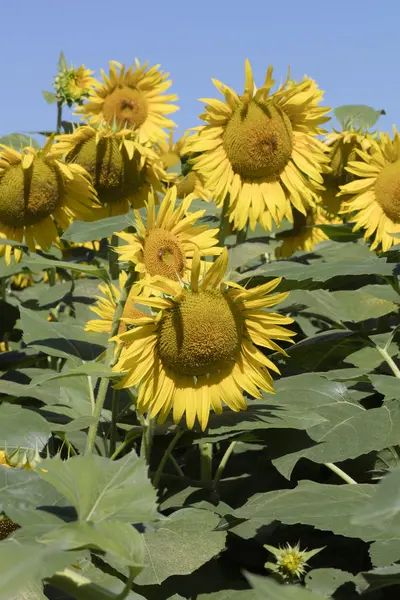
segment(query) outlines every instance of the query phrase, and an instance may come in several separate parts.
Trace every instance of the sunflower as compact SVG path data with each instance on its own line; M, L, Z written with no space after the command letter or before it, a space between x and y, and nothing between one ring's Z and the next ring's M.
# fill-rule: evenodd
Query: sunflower
M139 213L136 211L136 234L122 232L117 235L128 243L115 249L120 255L120 260L133 262L141 278L149 282L153 276L161 276L171 279L188 281L195 249L198 249L202 257L215 256L221 254L221 248L217 247L218 242L217 237L219 229L209 229L207 225L196 226L196 221L204 215L205 210L200 210L193 213L187 213L194 196L187 196L176 209L177 189L174 185L167 192L161 203L157 216L155 210L155 198L153 193L149 194L147 205L147 224L145 225Z
M188 195L193 194L194 198L200 198L206 201L210 201L211 194L204 186L204 181L200 174L192 170L187 173L182 173L182 159L188 159L183 153L183 149L189 134L185 133L175 144L173 141L172 132L171 130L168 140L161 140L156 144L156 149L160 156L164 169L169 171L173 170L175 176L173 181L177 188L177 197L183 199Z
M213 79L214 84L225 97L225 102L207 98L206 113L200 116L208 124L197 128L197 132L186 141L185 152L199 154L191 159L195 171L204 176L206 187L213 192L214 200L220 205L229 194L229 214L235 228L242 230L249 219L251 230L259 221L265 229L271 229L273 219L278 226L285 216L292 222L292 205L304 215L308 206L314 206L317 199L317 190L323 190L322 173L329 170L326 146L315 137L325 131L319 126L330 119L324 115L330 110L318 106L323 94L312 79L306 77L301 83L286 82L274 93L269 95L274 83L271 66L268 70L264 84L256 92L250 63L246 61L246 73L245 90L242 96L238 96L235 91Z
M63 69L55 78L53 87L55 88L58 101L65 103L70 107L75 103L81 104L84 98L88 97L89 94L98 83L96 79L92 77L93 71L86 69L84 65L77 68L73 67Z
M305 216L297 210L293 211L294 225L291 230L278 234L277 239L282 239L282 245L275 250L276 258L288 258L297 251L302 250L311 252L317 244L329 239L327 235L318 227L314 227L317 225L339 224L342 222L340 218L332 217L326 212L322 206L318 205L314 208L310 208Z
M92 124L105 123L111 125L115 124L122 128L134 130L137 134L137 139L140 143L155 142L166 135L162 128L170 128L176 126L174 122L165 116L176 111L178 107L169 103L177 100L176 94L162 94L170 87L172 82L168 78L169 74L161 72L159 65L149 68L146 62L142 67L136 58L135 64L127 69L116 61L110 61L110 68L108 77L102 69L103 85L98 81L98 88L92 92L87 102L76 111Z
M10 284L12 290L22 290L35 284L35 281L32 274L23 272L12 275Z
M112 325L115 311L121 295L121 291L125 285L127 278L126 272L122 271L119 276L119 288L112 283L112 291L108 285L100 285L99 289L104 296L97 296L95 305L89 308L101 318L99 319L89 320L85 327L85 331L100 332L104 332L111 333ZM144 312L135 307L133 303L130 299L140 294L142 287L139 283L133 286L126 302L122 318L125 319L137 319L146 316ZM126 324L122 322L119 328L119 333L126 332Z
M280 283L279 278L249 290L238 285L223 282L228 260L228 253L226 247L200 282L201 264L198 251L193 258L190 285L183 285L161 277L153 283L165 297L138 298L141 303L162 310L147 323L131 320L132 329L118 336L119 340L128 344L123 349L115 370L126 373L117 388L139 386L137 408L153 417L159 414L160 422L164 421L173 406L173 421L178 424L185 412L187 427L192 428L197 417L202 429L206 429L211 406L217 414L222 412L222 401L235 411L247 409L242 390L257 398L261 398L261 391L273 393L273 382L268 369L280 373L276 366L256 347L259 346L286 354L273 340L289 341L294 334L280 325L291 323L291 318L263 310L287 298L287 293L266 295Z
M66 229L73 218L84 220L93 218L96 206L96 196L87 173L79 164L67 165L57 159L52 147L54 142L50 139L40 151L28 147L19 152L0 144L0 237L19 242L25 242L31 251L35 251L36 245L47 251L53 242L59 242L56 224L62 229ZM1 246L7 263L9 263L12 250L11 245ZM15 248L14 253L17 260L21 257L21 249Z
M132 139L132 132L128 130L116 131L110 127L98 128L88 125L78 128L74 133L57 136L58 142L55 147L55 151L61 156L65 156L66 160L69 164L78 164L85 168L92 177L99 198L104 210L99 212L98 218L126 213L129 209L131 204L136 208L143 207L151 187L159 191L163 189L162 182L170 179L163 169L158 155L150 149L144 147Z
M375 250L380 244L383 251L387 251L397 240L391 234L400 234L400 136L394 127L394 136L392 140L388 133L380 135L380 143L374 140L372 151L368 153L364 151L358 150L358 160L350 161L345 169L350 173L357 176L355 180L340 187L340 195L348 196L343 203L342 214L351 214L351 218L355 223L354 230L365 229L364 237L365 241L374 235L370 250Z

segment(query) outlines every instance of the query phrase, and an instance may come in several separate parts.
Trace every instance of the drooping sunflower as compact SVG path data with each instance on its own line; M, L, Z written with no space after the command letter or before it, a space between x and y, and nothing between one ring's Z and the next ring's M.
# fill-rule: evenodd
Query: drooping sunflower
M170 279L187 281L190 274L193 257L196 249L200 252L202 257L215 256L221 254L221 248L217 247L218 241L217 236L219 229L211 229L206 225L196 225L196 221L204 215L205 210L200 210L193 213L188 212L194 196L187 196L176 208L177 198L177 189L175 185L167 191L156 216L154 193L150 193L146 207L147 211L147 224L144 223L139 213L136 211L136 234L122 232L117 235L128 243L115 249L120 255L120 260L129 261L135 264L135 270L139 272L141 278L148 282L155 276L162 276Z
M373 150L369 153L357 150L358 159L348 163L346 170L358 178L340 187L340 195L346 197L343 203L341 212L348 215L351 220L355 222L354 231L365 228L364 240L374 237L371 246L371 251L381 246L383 251L387 251L396 242L396 238L391 235L400 233L400 136L394 127L393 140L388 133L381 133L379 143L373 140Z
M235 412L246 409L246 401L243 395L243 390L255 398L261 398L261 391L273 393L273 382L268 369L280 373L276 366L256 346L286 353L274 340L289 341L294 333L281 326L292 322L291 318L264 310L287 298L287 293L269 294L279 283L281 279L276 279L261 286L248 290L236 284L227 284L223 280L228 260L228 254L226 248L213 265L200 281L201 264L199 254L195 254L192 266L190 285L182 286L177 282L160 278L155 283L165 297L140 298L140 303L162 310L147 324L131 320L132 329L118 336L119 341L130 344L123 349L115 370L127 373L117 387L139 386L137 406L141 412L149 412L151 417L158 415L162 423L173 407L173 420L178 423L186 411L186 425L191 429L197 417L202 429L206 428L211 407L217 414L222 412L222 401Z
M185 133L175 144L173 141L173 135L171 130L168 140L161 140L157 143L156 148L165 170L172 171L176 174L172 182L177 186L177 197L181 199L193 193L194 198L200 198L208 202L210 201L211 193L205 189L203 177L197 172L191 170L187 173L182 172L182 159L189 158L183 154L183 149L189 133Z
M162 164L157 154L152 150L141 145L133 139L130 131L125 129L117 131L112 128L98 128L88 125L78 128L74 133L57 136L57 143L54 150L61 156L65 156L66 161L70 164L78 164L85 168L91 176L100 201L104 209L98 214L98 218L126 213L131 205L136 208L143 207L151 187L159 191L163 189L162 181L166 181L170 179L162 168Z
M127 278L126 272L122 271L119 276L119 288L112 283L112 292L108 285L99 285L99 289L103 296L96 296L96 304L89 308L101 318L99 319L89 320L85 327L85 331L100 332L106 332L110 334L115 311L121 295L121 291L125 285ZM134 298L138 296L142 290L142 286L138 283L132 287L124 308L122 319L137 319L146 316L144 312L137 308L130 298ZM126 332L126 324L122 321L119 328L119 333Z
M297 251L303 250L308 252L312 251L317 244L330 238L322 230L314 225L320 225L339 224L342 222L340 218L330 216L321 205L317 206L308 210L306 216L295 210L293 211L294 223L292 229L281 233L278 238L282 240L282 244L275 250L276 258L288 258Z
M36 245L47 251L53 242L59 242L57 225L63 230L67 228L72 219L91 220L96 211L97 199L88 174L79 164L66 165L58 159L53 149L53 142L51 138L39 152L30 146L18 152L8 146L0 145L0 237L19 242L25 242L31 251L35 251ZM12 250L11 246L0 246L0 252L5 253L6 262L9 263ZM15 247L14 254L17 260L21 257L21 250Z
M169 74L161 71L158 65L148 68L148 62L141 66L136 58L135 64L127 69L117 61L110 61L108 77L102 69L103 83L98 82L97 90L93 90L87 102L76 111L92 124L104 123L110 125L115 124L121 128L130 129L136 132L139 143L155 142L166 135L164 128L169 129L176 126L174 122L165 116L178 110L178 107L170 103L177 100L177 96L173 94L167 95L163 93L171 86L172 81L168 80Z
M327 147L316 137L325 131L320 126L330 119L325 116L329 109L318 106L323 94L312 79L306 77L299 84L286 80L275 93L269 94L275 82L272 78L272 67L269 67L263 86L256 90L250 65L246 60L246 77L244 94L240 96L232 89L215 80L214 84L225 97L225 102L207 98L206 113L200 116L208 124L197 128L197 132L187 140L185 151L200 154L192 158L193 169L204 176L206 187L213 192L214 200L220 205L229 194L229 213L236 229L242 230L249 219L252 230L259 221L265 229L271 229L273 220L278 226L285 216L292 222L292 205L304 215L308 206L313 206L317 200L317 191L323 189L322 173L328 171Z

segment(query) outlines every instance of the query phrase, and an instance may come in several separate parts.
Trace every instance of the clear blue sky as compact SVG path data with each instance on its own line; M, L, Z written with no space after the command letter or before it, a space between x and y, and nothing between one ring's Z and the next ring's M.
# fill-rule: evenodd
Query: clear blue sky
M173 78L173 91L179 95L180 111L173 116L179 125L179 131L198 124L197 117L203 109L198 97L220 97L210 80L213 76L241 92L243 86L245 57L249 58L255 74L256 84L260 85L269 64L273 64L276 80L281 81L290 63L293 78L299 78L306 74L314 78L325 92L325 104L334 107L342 104L363 103L388 112L380 120L381 129L391 129L392 124L400 124L399 28L400 6L398 0L375 1L367 0L338 0L331 2L316 0L230 0L113 0L66 0L30 0L10 1L2 0L1 7L0 57L1 62L0 135L18 131L24 132L54 128L55 108L46 104L41 95L41 89L50 89L56 70L59 51L63 48L68 62L77 65L83 63L98 73L101 67L107 68L110 58L130 65L135 57L152 65L160 63Z

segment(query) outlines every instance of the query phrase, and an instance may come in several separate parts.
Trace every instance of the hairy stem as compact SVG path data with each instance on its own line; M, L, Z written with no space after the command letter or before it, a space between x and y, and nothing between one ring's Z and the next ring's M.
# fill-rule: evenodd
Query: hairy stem
M206 442L199 445L200 457L200 463L201 479L202 483L205 488L210 488L212 485L212 460L213 448L212 443Z
M155 474L153 482L154 487L157 488L159 484L160 478L166 463L171 454L174 447L183 433L183 429L178 428L175 434L170 443L165 451Z
M101 380L95 404L93 415L95 421L90 426L87 440L86 453L91 453L94 447L98 426L101 418L101 414L106 397L109 381L105 376ZM132 286L136 278L135 272L131 272L128 277L124 287L121 291L121 295L115 310L110 335L110 339L114 338L118 333L119 327L125 304ZM109 341L106 353L105 360L106 365L113 367L116 361L115 350L115 341Z
M224 200L220 216L220 225L218 237L219 245L224 246L225 239L229 229L229 223L228 218L226 213L227 213L229 205L229 194L227 194Z
M213 489L216 489L220 481L228 461L237 443L237 441L232 441L234 442L231 442L223 456L219 465L216 472L212 485Z
M343 470L333 463L325 463L325 466L328 468L337 475L348 484L357 484L357 482L345 472Z
M389 354L386 348L382 348L378 346L375 346L377 350L381 355L384 359L392 371L395 377L400 379L400 370L392 358Z
M113 390L112 409L112 418L110 432L110 439L109 454L111 455L115 452L116 448L117 434L117 423L119 411L119 390L115 389Z

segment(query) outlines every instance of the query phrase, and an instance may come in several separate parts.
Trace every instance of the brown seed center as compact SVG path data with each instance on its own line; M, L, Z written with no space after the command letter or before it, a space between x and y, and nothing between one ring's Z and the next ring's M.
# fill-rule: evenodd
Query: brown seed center
M223 145L234 172L238 174L245 179L253 180L278 176L286 165L292 154L292 129L290 121L286 114L273 105L259 103L253 100L249 104L239 107L235 112L226 127L223 137Z
M105 121L110 124L116 123L119 127L136 128L143 124L146 120L148 115L148 108L146 99L140 91L123 85L121 85L104 99L103 108L103 113Z
M182 246L178 238L168 230L160 229L151 229L144 240L143 260L147 271L151 276L159 275L176 280L184 275L186 263Z
M378 176L375 185L374 189L377 201L388 218L395 223L400 223L400 159L394 163L385 166Z

